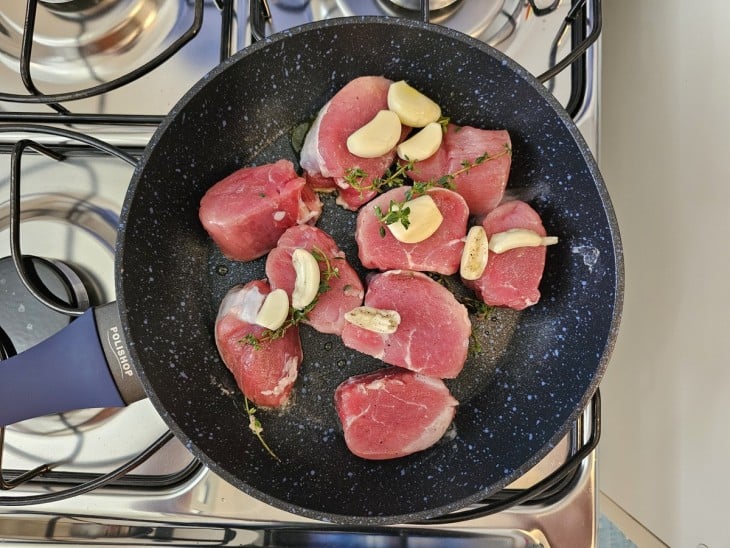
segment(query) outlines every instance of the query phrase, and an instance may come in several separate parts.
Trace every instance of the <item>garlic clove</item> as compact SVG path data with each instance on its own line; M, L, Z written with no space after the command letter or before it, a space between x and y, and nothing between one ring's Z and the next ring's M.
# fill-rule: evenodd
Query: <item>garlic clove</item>
M391 334L395 332L400 324L401 318L398 312L394 310L379 309L367 306L361 306L347 312L344 316L346 321L361 328L378 333L385 334Z
M531 230L527 229L517 228L494 234L490 237L488 246L490 251L497 253L502 253L509 250L521 247L532 247L552 245L558 243L558 238L554 236L543 237Z
M319 290L320 280L320 272L318 263L314 256L308 251L302 248L294 249L292 256L292 262L296 275L295 283L292 295L292 306L296 309L302 309L309 305L317 296Z
M375 158L384 155L396 147L401 136L401 124L397 114L388 110L380 110L372 120L351 134L346 141L347 148L350 153L361 158Z
M460 276L466 280L475 280L481 277L486 267L488 260L488 238L486 232L482 226L478 225L470 228L467 234L464 248L461 255L460 272Z
M428 158L435 154L441 145L443 136L443 129L440 123L435 122L431 122L417 133L397 146L396 151L399 158L408 161L417 162Z
M390 84L387 97L388 108L397 114L403 124L412 127L423 127L432 122L436 122L441 116L441 109L439 105L429 98L411 86L406 81L401 80Z
M285 290L281 289L277 289L267 294L256 316L255 323L260 326L273 331L282 326L289 313L289 299Z
M401 207L402 209L409 208L408 218L409 224L407 228L399 221L387 225L388 229L398 241L405 243L418 243L425 240L436 232L443 221L443 216L431 196L423 195L404 202Z

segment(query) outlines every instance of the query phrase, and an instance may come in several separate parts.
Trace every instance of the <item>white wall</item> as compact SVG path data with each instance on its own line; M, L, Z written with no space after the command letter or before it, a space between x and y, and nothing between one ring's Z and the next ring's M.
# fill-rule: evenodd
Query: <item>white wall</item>
M702 543L710 548L730 546L726 524L730 517L730 299L730 2L715 0L696 2L673 0L604 0L602 99L601 168L615 206L625 249L626 283L624 316L614 355L602 386L604 433L599 450L599 486L604 493L671 547L694 547Z

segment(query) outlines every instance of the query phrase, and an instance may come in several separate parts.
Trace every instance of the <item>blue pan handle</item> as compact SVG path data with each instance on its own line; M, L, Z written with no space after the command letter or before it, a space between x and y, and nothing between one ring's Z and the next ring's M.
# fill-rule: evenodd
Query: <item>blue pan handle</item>
M53 413L85 408L120 407L143 398L145 394L136 372L129 359L129 353L122 332L116 302L87 311L63 329L36 346L6 360L0 361L0 427L27 419Z

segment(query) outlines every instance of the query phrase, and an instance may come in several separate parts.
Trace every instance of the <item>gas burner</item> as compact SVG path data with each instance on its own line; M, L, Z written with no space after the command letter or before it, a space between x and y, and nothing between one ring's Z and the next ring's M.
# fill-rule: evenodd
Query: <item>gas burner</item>
M0 324L4 337L4 347L6 354L11 356L21 352L41 342L68 324L71 318L47 307L32 294L22 281L11 257L0 258ZM33 286L42 292L46 298L64 305L82 309L90 307L90 296L82 279L72 267L58 260L52 260L30 256L23 256L24 268Z
M60 84L107 81L137 66L157 53L177 21L181 3L177 0L39 0L36 13L31 61L31 73L34 80ZM19 61L26 17L26 2L4 2L0 10L0 61L19 72Z
M93 18L103 13L114 6L114 2L110 2L105 0L38 0L40 4L44 5L48 10L62 17L64 16L78 19L85 18Z
M421 6L422 0L384 0L383 3L388 5L388 3L401 8L411 10L420 10ZM462 1L464 0L429 0L429 9L432 11L442 10Z
M11 257L5 257L0 260L0 330L4 355L9 357L21 352L41 342L67 325L72 319L68 316L50 309L33 296L21 280ZM48 259L25 255L23 261L25 269L34 287L42 291L45 297L68 306L85 309L99 302L98 290L93 281L81 270L57 259ZM23 422L13 427L18 431L45 436L63 434L72 431L86 430L111 415L115 410L89 410L43 417Z
M60 299L72 297L78 309L114 300L114 250L119 219L119 204L97 196L48 191L24 195L20 203L23 254L37 256L31 261ZM70 474L101 474L123 464L140 452L168 429L147 400L127 408L79 410L29 419L6 428L4 448L4 466L9 470L27 471L43 463L54 462L54 470L68 480ZM66 315L57 315L32 298L28 299L16 293L26 291L22 286L6 291L10 277L18 278L10 259L0 259L0 308L5 317L13 316L15 328L0 314L0 328L17 334L7 338L12 344L10 354L22 351L59 330L71 321ZM136 473L149 477L168 478L189 466L193 457L175 441L138 468ZM8 233L10 221L10 203L0 203L0 256L9 255ZM24 181L34 185L35 162L28 162ZM9 266L11 273L3 273L3 264Z
M420 18L420 0L376 0L378 4L386 15L415 19ZM438 24L448 24L449 19L454 15L464 2L464 0L446 0L438 2L430 2L429 7L429 21Z
M503 9L505 0L489 0L469 1L465 0L451 1L447 0L440 2L432 2L428 5L438 5L441 9L434 9L430 14L430 22L446 26L475 37L480 36L493 22ZM410 8L411 4L418 8L421 1L389 0L337 0L336 5L345 16L384 15L413 18L420 18L419 10ZM409 7L401 7L405 3Z
M72 239L92 253L81 257L47 258L25 255L24 264L35 286L43 289L52 299L82 310L107 301L113 294L113 276L110 280L105 271L113 270L113 248L115 243L117 216L111 213L107 205L91 203L81 197L52 194L29 195L21 201L21 217L24 235L44 234L46 242L54 238ZM0 258L0 327L4 336L2 342L8 356L19 353L44 340L64 327L71 321L70 317L49 308L35 298L21 281L11 257ZM69 413L38 418L22 422L12 428L29 434L48 435L65 434L91 428L117 411L111 410L82 410ZM9 204L0 204L0 232L9 228ZM36 254L47 250L33 249Z

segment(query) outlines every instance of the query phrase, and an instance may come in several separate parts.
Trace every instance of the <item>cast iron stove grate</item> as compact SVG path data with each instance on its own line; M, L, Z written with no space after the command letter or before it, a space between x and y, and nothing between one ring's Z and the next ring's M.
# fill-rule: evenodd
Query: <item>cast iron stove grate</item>
M71 316L78 316L83 310L51 301L24 268L19 242L20 216L21 157L28 148L61 162L67 155L78 151L108 154L134 166L138 160L128 152L88 135L60 127L39 125L44 124L96 124L157 126L164 119L163 115L73 113L60 103L101 95L138 79L158 67L196 37L202 24L204 0L194 0L194 17L190 26L169 46L154 58L141 66L111 81L84 89L54 94L42 94L34 83L30 67L35 17L38 0L28 0L20 64L21 77L28 95L0 93L0 101L23 104L33 103L48 105L54 112L0 112L0 133L27 133L59 136L77 144L50 147L29 139L22 139L11 145L11 254L19 276L29 291L47 304ZM571 454L561 466L533 486L522 489L505 489L471 508L427 520L425 524L449 523L491 515L520 504L545 504L561 496L577 480L583 460L596 448L600 438L600 394L597 390L591 402L588 425L583 424L584 418L578 419L571 432ZM537 78L549 86L552 79L563 70L571 68L571 94L565 110L574 118L579 112L585 84L584 54L601 33L601 0L591 0L593 19L587 32L587 0L573 0L571 8L552 44L550 55L552 67ZM21 506L53 502L80 495L107 485L113 485L146 460L173 438L171 431L164 434L143 451L123 465L110 472L83 479L53 476L52 464L46 464L29 471L2 471L4 428L0 428L0 490L10 490L28 482L47 481L74 485L60 491L38 495L18 496L0 496L0 506ZM221 14L220 61L231 55L231 39L236 21L235 0L214 0ZM250 1L249 19L252 41L263 39L267 22L271 16L267 0ZM572 50L566 57L557 62L556 53L558 44L568 27L571 32ZM530 0L528 4L537 17L556 10L558 1L540 9ZM201 466L197 461L177 476L180 482ZM421 0L420 18L429 22L429 2ZM0 360L8 357L5 346L0 346Z

